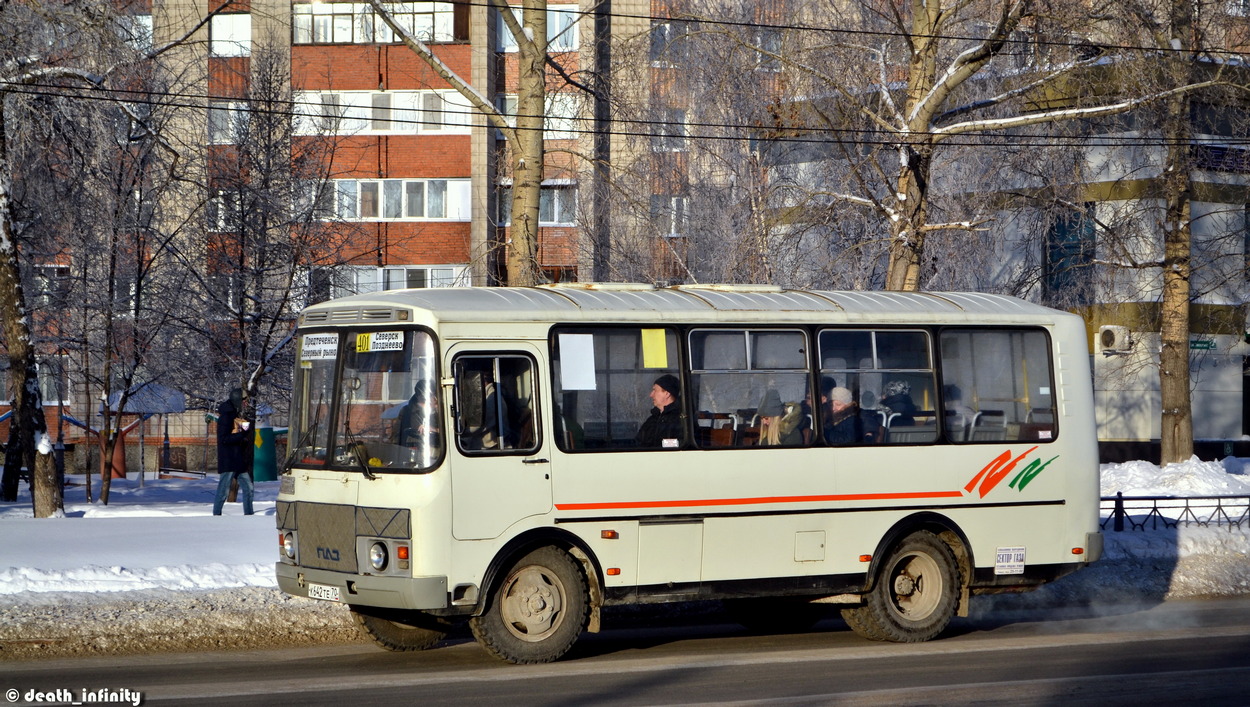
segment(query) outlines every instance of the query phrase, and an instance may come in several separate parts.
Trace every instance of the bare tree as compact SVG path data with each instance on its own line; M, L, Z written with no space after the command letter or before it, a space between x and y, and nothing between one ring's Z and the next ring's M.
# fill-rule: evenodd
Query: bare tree
M285 374L291 363L289 345L296 318L315 288L320 274L342 264L345 241L352 235L334 215L331 176L338 141L328 135L303 134L294 117L289 55L275 38L259 37L252 48L248 75L239 79L247 88L239 98L210 108L209 130L213 140L206 168L208 201L197 222L199 236L177 254L201 306L181 317L182 337L191 344L182 350L199 359L182 361L184 389L196 392L202 400L216 400L234 386L281 412L289 399Z
M619 38L613 50L613 113L622 146L614 150L610 199L613 228L611 276L616 279L658 282L771 282L794 286L813 285L821 243L805 236L811 228L799 210L787 212L773 208L792 184L772 178L752 135L771 123L773 113L787 92L779 52L785 41L785 30L767 25L785 18L782 2L717 2L714 13L652 18L646 32Z
M848 178L828 198L872 211L886 227L880 237L890 256L883 285L892 290L920 289L932 264L925 251L933 234L947 232L975 233L988 215L974 212L957 213L934 209L941 171L962 161L961 148L1010 131L1119 114L1219 83L1219 78L1158 87L1153 90L1073 95L1106 75L1107 61L1148 70L1158 53L1125 58L1086 50L1106 37L1097 9L1081 3L1045 8L1023 0L950 3L943 0L919 0L909 5L858 3L848 12L843 6L817 5L825 16L847 19L838 29L854 32L844 36L833 30L821 33L785 58L807 95L819 96L777 122L781 130L797 128L805 135L822 130L839 131L838 144L847 146ZM1057 95L1078 100L1048 101Z
M473 109L485 116L488 122L502 133L511 151L511 238L507 253L507 280L511 286L530 286L542 280L537 258L540 197L544 166L543 134L547 75L547 0L523 0L521 21L517 21L510 6L503 0L489 0L516 41L519 67L517 110L514 124L495 106L487 96L457 74L406 27L397 22L382 0L369 0L371 7L395 34L441 78L468 100Z
M44 114L34 113L13 97L23 93L64 94L67 100L107 99L140 125L146 120L125 101L116 99L132 77L131 68L166 51L170 45L139 51L125 42L116 15L108 8L20 3L0 4L0 21L12 29L0 47L0 162L0 314L11 364L14 412L9 450L19 452L7 455L3 497L15 496L17 469L22 465L31 470L35 513L40 517L56 513L61 507L60 485L51 457L51 445L47 439L37 374L37 362L22 275L21 240L23 229L13 203L15 176L22 176L9 137L25 125L46 120ZM54 142L55 149L73 150L66 142Z

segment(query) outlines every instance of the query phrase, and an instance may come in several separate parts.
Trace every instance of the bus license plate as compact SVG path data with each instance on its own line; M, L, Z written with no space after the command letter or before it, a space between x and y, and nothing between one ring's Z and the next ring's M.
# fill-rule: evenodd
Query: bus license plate
M308 588L308 598L337 602L341 602L340 588L336 586L329 586L309 583Z

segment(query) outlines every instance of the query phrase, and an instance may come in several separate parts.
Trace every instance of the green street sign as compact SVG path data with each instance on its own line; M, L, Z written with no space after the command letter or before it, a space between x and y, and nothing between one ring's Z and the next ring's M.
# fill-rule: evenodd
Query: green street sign
M1202 350L1207 351L1216 349L1214 340L1190 340L1190 350Z

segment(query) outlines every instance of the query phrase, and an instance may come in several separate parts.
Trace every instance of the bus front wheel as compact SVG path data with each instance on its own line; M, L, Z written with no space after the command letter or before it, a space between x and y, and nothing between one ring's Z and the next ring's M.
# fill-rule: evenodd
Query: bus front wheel
M484 614L471 618L470 626L477 641L491 654L505 661L520 664L546 663L557 660L570 649L587 625L589 604L587 582L580 564L567 553L555 547L543 547L524 556L513 565L490 599L490 603Z
M446 636L450 626L446 621L417 612L403 612L369 607L351 606L351 614L358 627L380 646L390 651L411 651L424 650L434 646Z
M920 531L908 536L892 550L882 566L872 589L865 597L864 605L843 609L843 618L856 633L868 639L896 642L921 642L934 638L946 628L958 608L960 577L954 553L948 545L930 531Z

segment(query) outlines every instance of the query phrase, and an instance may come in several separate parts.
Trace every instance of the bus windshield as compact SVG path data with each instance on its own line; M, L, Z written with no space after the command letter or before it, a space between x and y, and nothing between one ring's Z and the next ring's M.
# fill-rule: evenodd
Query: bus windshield
M433 339L428 333L414 330L389 330L385 331L304 333L301 337L292 408L289 465L318 466L367 472L429 470L441 459L444 442L440 398L437 382Z

